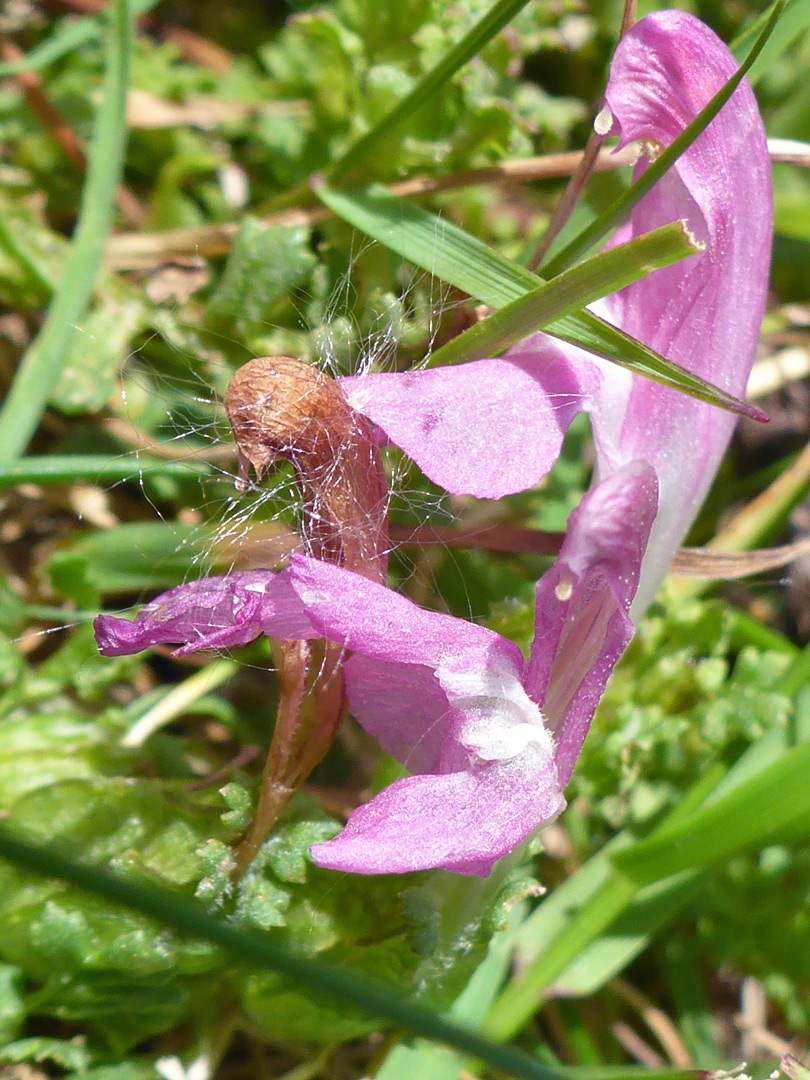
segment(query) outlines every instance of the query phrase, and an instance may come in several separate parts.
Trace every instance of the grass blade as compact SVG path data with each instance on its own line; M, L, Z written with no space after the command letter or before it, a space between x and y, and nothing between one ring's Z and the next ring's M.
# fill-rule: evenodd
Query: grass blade
M682 222L674 222L587 260L549 282L528 292L456 337L431 355L429 367L494 356L513 343L559 318L572 313L597 299L613 293L653 271L672 264L701 250L694 242Z
M599 942L609 937L609 931L619 919L630 913L644 887L615 870L615 862L624 851L634 851L639 841L626 830L594 855L571 877L566 880L532 914L518 932L518 948L524 970L505 987L486 1019L485 1030L494 1039L507 1039L521 1029L538 1008L540 1000L551 984L567 972ZM728 776L722 766L711 770L686 793L681 803L671 811L662 827L673 826L690 816L691 811L713 796L719 786ZM683 881L666 871L659 880L678 891ZM685 888L680 894L686 900Z
M78 222L63 269L61 282L39 333L27 351L0 412L0 462L11 462L23 452L38 424L50 393L60 375L76 325L80 323L87 310L101 265L105 242L113 222L116 190L122 174L126 135L125 115L132 22L127 0L114 0L110 10L103 95L96 116Z
M663 876L724 860L739 851L762 845L783 832L797 830L804 835L810 830L810 814L806 794L807 778L810 773L810 741L792 748L778 760L726 794L715 799L672 827L658 829L652 836L629 849L615 854L612 861L619 871L637 883L649 883Z
M758 57L747 73L749 81L754 86L766 72L771 64L805 31L810 23L810 5L804 0L785 0L779 21ZM775 3L767 9L742 33L728 46L738 62L742 63L770 18L776 5Z
M123 457L113 457L105 455L47 455L23 458L6 467L0 466L0 490L24 483L51 484L85 482L114 483L124 481L139 481L144 475L157 476L186 477L190 475L206 475L211 471L204 464L192 461L173 461L141 455L134 456L129 454Z
M20 60L0 64L0 79L22 72L33 71L41 71L65 55L75 50L86 42L102 34L108 22L106 15L96 17L85 17L77 21L65 22L46 40L31 50ZM130 0L130 10L133 16L143 14L156 7L160 0Z
M540 1064L518 1050L493 1044L473 1031L407 1001L395 989L378 982L345 972L334 966L302 957L277 945L267 936L242 929L208 913L201 904L161 891L147 889L126 880L71 860L52 848L30 843L2 829L0 833L0 856L29 870L60 879L112 902L140 912L178 931L217 945L239 960L262 969L281 973L317 994L354 1006L415 1034L448 1044L483 1061L508 1075L529 1080L560 1080L560 1074Z
M501 255L468 233L396 196L379 184L358 190L334 190L321 182L315 189L320 199L341 218L425 270L495 308L500 308L518 299L543 283L541 278ZM550 321L544 328L549 334L671 388L740 415L763 419L763 414L756 408L738 400L668 361L653 350L585 310Z
M345 151L343 155L328 168L327 174L332 180L346 172L350 166L359 161L380 138L388 136L393 128L431 98L454 73L475 55L527 4L529 0L498 0L493 6L443 58L436 66L426 73L406 96L380 121Z
M495 1040L504 1040L523 1027L539 1006L542 992L564 970L625 910L640 888L630 879L614 873L607 875L588 897L573 917L565 921L559 931L533 964L507 985L485 1020L483 1029L489 1037Z
M684 130L610 207L596 218L556 256L540 268L540 273L547 277L553 277L569 266L582 254L601 240L627 217L635 205L641 200L710 123L729 99L764 48L781 13L784 0L778 0L757 40L738 70Z
M522 915L521 905L517 905L508 912L509 928L496 933L490 943L488 953L471 978L464 990L451 1007L450 1015L459 1022L474 1025L479 1024L509 969L512 953L512 941L516 925ZM375 1080L457 1080L469 1062L462 1055L448 1053L446 1049L420 1040L399 1044L390 1051L380 1069L375 1076Z

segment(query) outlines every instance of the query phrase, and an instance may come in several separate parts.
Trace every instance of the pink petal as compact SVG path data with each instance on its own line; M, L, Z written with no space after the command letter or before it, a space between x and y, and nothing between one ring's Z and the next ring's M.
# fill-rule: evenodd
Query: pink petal
M107 615L99 615L93 623L99 652L105 656L128 655L159 644L181 644L178 655L206 648L226 648L247 643L262 634L289 639L308 639L318 636L308 619L297 594L291 589L288 574L258 570L231 573L223 576L206 578L176 587L161 595L141 609L132 622Z
M634 628L628 616L657 503L657 488L654 471L641 462L627 466L589 491L570 516L565 540L557 561L538 583L535 610L535 633L526 674L526 690L540 706L556 739L555 759L562 787L567 783L610 673L633 634Z
M344 668L349 706L356 720L391 754L411 771L448 772L467 767L470 757L471 721L475 694L499 691L501 683L520 687L524 663L518 647L489 630L452 616L424 610L406 598L382 586L332 565L295 555L290 560L291 582L298 592L312 622L323 635L353 651ZM482 737L489 744L489 731L501 727L497 719L485 725ZM466 710L454 706L462 697ZM506 715L501 724L506 729L510 722Z
M477 670L499 662L519 674L524 665L518 648L492 631L446 614L426 610L382 585L336 566L295 554L290 557L290 580L305 607L310 620L323 636L363 655L386 661L442 667L457 671Z
M378 741L383 749L413 773L436 773L441 771L443 748L448 735L447 724L450 709L447 696L437 680L433 668L418 664L405 664L378 660L355 653L344 664L344 677L352 714L362 727Z
M533 355L530 373L520 358L487 359L459 366L393 374L375 374L340 380L352 407L363 413L414 460L430 479L451 492L492 498L533 487L546 474L558 456L566 428L580 406L581 388L566 362L563 352L550 343L543 358L549 379L547 387L539 371L543 363Z
M634 211L625 238L681 217L706 246L703 254L655 273L626 289L612 300L614 322L672 360L739 396L743 394L753 359L766 297L772 228L770 168L763 127L751 89L744 81L716 118ZM733 416L635 377L623 387L606 379L592 418L603 472L640 457L652 463L658 473L661 509L652 532L634 613L643 611L705 495L734 426ZM721 41L696 18L680 11L661 11L643 18L621 41L612 62L606 97L623 144L640 138L666 147L736 70L736 62ZM622 423L616 424L616 393L624 396Z
M401 873L438 867L464 874L487 876L494 861L508 852L540 824L551 821L564 806L553 764L529 749L516 759L438 776L411 776L396 782L353 813L343 831L334 840L310 848L315 863L326 868L364 874Z

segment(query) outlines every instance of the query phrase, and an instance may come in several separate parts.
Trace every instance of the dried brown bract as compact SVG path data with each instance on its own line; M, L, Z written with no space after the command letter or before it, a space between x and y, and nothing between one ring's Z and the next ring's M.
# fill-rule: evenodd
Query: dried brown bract
M245 489L251 464L259 481L270 464L282 459L291 461L305 504L306 517L305 538L312 555L383 582L385 575L386 551L386 484L381 460L369 423L352 409L335 380L305 362L288 357L277 356L253 359L236 372L225 394L225 407L239 451L238 488Z

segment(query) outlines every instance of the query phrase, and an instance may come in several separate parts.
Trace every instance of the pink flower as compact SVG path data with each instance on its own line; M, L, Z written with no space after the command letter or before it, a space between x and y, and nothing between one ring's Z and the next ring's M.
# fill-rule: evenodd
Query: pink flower
M403 872L438 867L469 874L488 874L492 864L539 825L554 818L563 809L565 788L607 678L634 631L627 614L658 498L652 468L638 463L626 466L586 495L572 515L559 558L537 586L534 642L527 662L513 643L474 623L424 609L379 583L326 562L293 554L288 572L250 571L192 582L169 591L141 610L132 623L102 614L94 623L99 650L105 655L129 654L156 644L183 642L179 653L244 643L263 633L290 640L324 636L352 653L342 668L351 712L385 749L416 775L400 780L354 812L338 838L312 849L318 865L359 873Z
M350 401L414 459L430 478L453 493L493 498L534 487L556 461L568 423L580 411L590 414L597 451L597 481L628 462L642 459L654 467L659 483L659 507L644 562L634 613L642 613L699 508L729 440L734 417L646 380L538 333L513 346L501 359L488 359L454 367L397 374L372 374L341 381ZM679 364L739 397L744 395L766 299L772 228L770 169L763 127L752 91L744 80L722 111L633 212L631 219L612 240L615 244L680 218L706 247L702 253L650 275L606 300L599 314ZM606 91L607 121L623 146L637 140L649 153L670 144L736 70L736 62L721 41L696 18L678 10L649 14L632 28L617 46Z
M585 496L571 517L562 550L553 568L537 583L535 634L527 662L514 644L485 628L445 614L426 611L389 589L315 560L292 556L290 578L317 630L353 652L343 667L352 715L413 775L397 781L352 814L344 830L333 841L312 847L313 858L320 866L360 873L402 872L437 867L467 874L488 874L493 864L541 824L552 820L564 807L564 791L606 681L634 631L627 614L637 583L640 563L656 504L655 475L649 467L642 463L626 466Z
M451 491L493 498L534 486L552 466L571 418L582 410L591 418L597 453L595 484L571 517L561 556L537 586L535 638L526 668L478 628L470 628L467 649L443 616L424 614L400 598L375 604L367 588L360 608L355 591L323 586L330 573L310 565L307 588L297 567L292 579L314 621L326 635L357 651L345 668L351 706L360 723L417 775L399 781L356 811L338 838L312 850L317 863L367 873L437 866L468 873L487 873L493 861L555 813L608 676L632 634L632 622L644 611L702 502L732 432L733 417L538 334L517 344L504 356L451 368L344 380L347 397L436 481ZM680 218L704 246L702 254L649 276L606 301L606 317L662 354L740 397L745 391L765 303L772 228L770 169L764 133L751 88L744 82L710 126L637 207L613 244ZM607 119L623 146L639 139L651 154L670 143L736 70L736 63L718 38L693 16L673 10L646 17L618 45L606 91Z
M513 346L505 356L451 368L342 380L348 399L448 491L494 498L534 486L554 463L571 417L584 410L591 418L597 452L596 482L570 517L560 557L537 584L534 639L527 662L512 643L479 626L420 608L378 583L334 565L293 555L289 572L241 574L183 586L154 601L129 625L102 615L96 624L101 651L113 654L172 640L191 648L240 643L265 632L276 637L325 637L352 652L343 667L350 708L361 724L411 772L355 811L338 837L312 849L319 865L361 873L399 872L439 866L466 874L487 874L495 861L564 807L563 793L605 684L665 571L707 491L734 424L730 415L629 374L540 334ZM743 83L715 120L635 210L614 243L681 217L704 246L703 253L646 278L604 302L608 318L664 355L740 397L745 389L765 301L772 222L768 155L752 90ZM617 47L605 96L610 120L623 145L637 139L650 149L669 144L736 69L727 48L699 21L681 12L661 12L639 21Z

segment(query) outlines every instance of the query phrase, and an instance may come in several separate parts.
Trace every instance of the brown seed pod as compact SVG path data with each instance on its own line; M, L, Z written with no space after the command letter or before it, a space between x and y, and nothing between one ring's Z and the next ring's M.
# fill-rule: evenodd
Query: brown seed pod
M304 501L306 517L304 536L312 555L383 582L386 562L386 484L381 460L369 423L351 408L338 384L331 377L301 360L279 356L254 359L236 371L223 400L239 453L238 489L245 490L251 464L259 481L269 465L282 459L291 461Z

